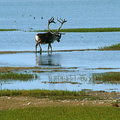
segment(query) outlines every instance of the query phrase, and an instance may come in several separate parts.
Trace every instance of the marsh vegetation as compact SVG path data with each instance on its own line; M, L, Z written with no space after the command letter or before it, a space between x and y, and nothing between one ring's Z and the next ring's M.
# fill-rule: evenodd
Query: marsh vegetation
M60 32L115 32L120 31L120 28L70 28L66 29L61 29ZM25 31L21 29L22 30L18 29L0 29L1 33L3 31L18 31L31 32L48 32L48 30L31 30ZM54 32L57 30L53 29L51 30Z
M79 92L74 91L70 91L54 90L50 91L52 90L41 90L37 89L39 90L1 90L0 92L1 92L0 96L26 96L40 98L47 98L56 100L63 99L77 99L81 100L86 99L90 100L101 99L98 97L92 96L88 94L83 91L77 91Z
M61 29L60 32L115 32L120 31L120 28L73 28L69 29ZM48 32L48 30L34 30L36 31L32 31L35 32ZM53 31L55 31L54 29Z
M100 81L108 83L117 83L115 84L120 83L120 72L107 72L105 73L96 73L92 74L91 80L96 81Z
M114 44L116 45L106 46L99 49L103 50L120 50L120 44Z
M0 29L0 32L5 31L20 31L17 29Z
M24 80L22 81L27 80L34 79L35 78L36 80L37 76L35 73L35 75L33 74L27 74L17 73L9 72L7 73L0 73L0 79L3 80L11 79L12 80Z

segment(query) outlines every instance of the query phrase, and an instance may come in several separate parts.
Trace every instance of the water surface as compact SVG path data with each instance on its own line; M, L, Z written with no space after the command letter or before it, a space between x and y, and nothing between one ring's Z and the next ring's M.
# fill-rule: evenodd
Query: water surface
M120 8L119 6L120 2L119 0L13 0L15 1L7 0L1 0L0 3L0 16L1 14L0 21L0 28L16 28L26 30L33 28L34 29L46 29L47 27L47 22L52 16L56 18L64 18L68 20L68 22L63 26L66 28L81 28L88 27L86 28L93 27L120 27L120 18L119 14ZM58 28L59 24L58 22L57 26L55 25L51 26L54 28Z
M52 46L53 48L53 50L63 50L86 49L97 49L101 47L108 46L115 44L116 44L120 43L120 32L94 32L90 33L67 33L64 35L62 35L61 40L59 43L56 40ZM28 32L14 31L10 32L9 31L5 32L0 32L0 40L1 42L0 47L0 51L23 51L27 50L31 51L35 50L35 35L38 33L34 32ZM42 45L42 49L45 50L47 50L48 46L46 45ZM39 46L38 49L39 51Z
M49 56L47 52L42 54L28 53L10 54L6 54L0 55L0 66L10 66L14 67L18 66L22 67L22 66L26 67L31 66L37 66L43 68L51 68L50 70L46 70L46 72L36 73L39 77L38 79L24 82L25 81L9 81L3 82L2 80L2 89L47 89L54 90L52 89L67 90L76 90L78 91L84 89L98 90L113 91L120 91L120 84L115 84L99 83L101 84L94 83L90 80L90 76L94 73L113 72L119 72L120 70L120 62L119 64L120 59L120 55L119 51L80 51L78 52L56 52L50 55ZM63 68L61 67L68 68L73 67L72 69L68 69L69 71L52 72L52 68ZM89 68L108 68L108 69L96 69L98 70L92 69ZM63 81L66 81L70 83L59 83ZM72 84L72 82L77 82L77 84ZM31 73L33 72L28 70L29 71L26 72ZM54 84L54 82L58 82L58 84ZM78 69L74 69L75 66ZM112 68L114 69L109 69L110 68Z

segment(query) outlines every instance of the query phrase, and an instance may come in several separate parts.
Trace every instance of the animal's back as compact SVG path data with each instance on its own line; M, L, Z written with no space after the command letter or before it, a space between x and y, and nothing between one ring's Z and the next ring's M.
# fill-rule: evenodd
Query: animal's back
M35 37L36 42L38 42L42 44L51 43L52 41L52 37L53 37L52 33L48 32L49 33L38 33Z

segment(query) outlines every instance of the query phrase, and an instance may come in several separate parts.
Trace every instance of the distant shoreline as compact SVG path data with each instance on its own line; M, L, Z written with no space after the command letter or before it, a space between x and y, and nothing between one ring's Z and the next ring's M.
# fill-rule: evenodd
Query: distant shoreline
M120 28L69 28L67 29L61 29L60 32L120 32ZM0 29L0 32L7 31L17 31L30 32L48 32L48 30L28 30L14 29ZM54 31L55 31L55 29L51 30Z
M68 29L61 29L60 32L119 32L120 30L120 28L72 28ZM30 31L33 32L48 32L48 30L33 30L35 31ZM54 29L53 31L55 31Z

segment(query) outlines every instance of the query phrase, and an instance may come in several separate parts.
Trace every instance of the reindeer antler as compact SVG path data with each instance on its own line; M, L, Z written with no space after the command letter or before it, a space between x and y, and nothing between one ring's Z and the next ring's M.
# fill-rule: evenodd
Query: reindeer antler
M56 23L54 20L53 16L50 20L47 21L50 23Z
M54 20L53 16L49 21L48 19L48 28L49 32L53 32L50 30L49 24L50 26L50 23L56 23Z
M68 21L64 19L63 21L60 17L60 21L58 18L57 21L61 23L61 25L57 31L55 32L58 33L64 23Z

